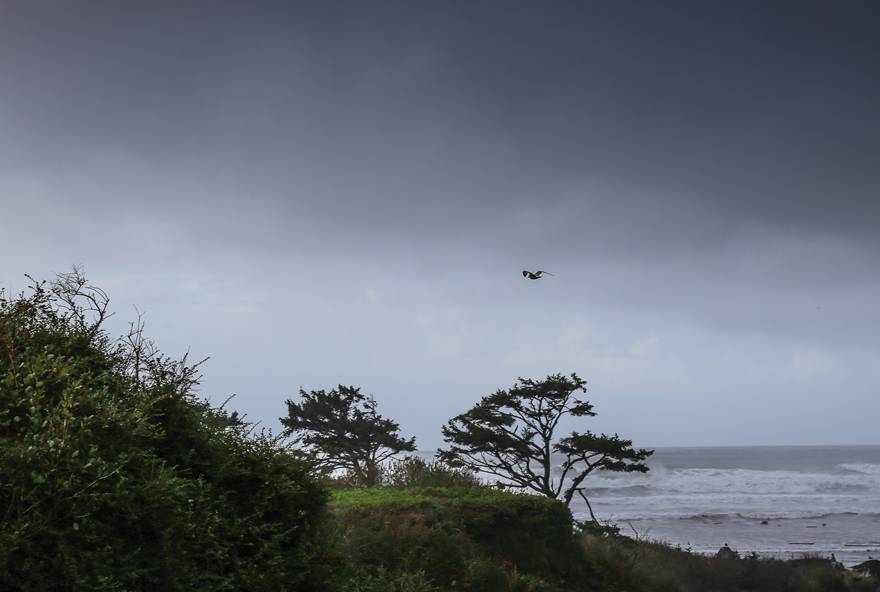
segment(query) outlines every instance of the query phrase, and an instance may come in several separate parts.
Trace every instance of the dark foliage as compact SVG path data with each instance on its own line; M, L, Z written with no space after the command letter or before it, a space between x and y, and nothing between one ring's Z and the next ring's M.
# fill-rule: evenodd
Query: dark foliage
M454 468L435 460L426 460L417 456L406 456L402 458L389 460L379 467L376 486L394 487L401 488L424 487L479 486L483 484L474 472L461 468ZM348 470L328 479L327 484L333 489L346 489L363 487L365 483L352 471Z
M441 462L427 460L414 456L408 456L402 459L389 461L382 469L382 484L391 487L437 487L480 486L481 482L475 473L463 468L453 468Z
M444 487L440 488L375 488L336 492L331 504L343 534L346 552L356 570L349 580L354 583L382 574L390 582L404 574L418 574L427 585L446 591L491 590L495 592L518 591L575 591L595 589L571 526L571 514L564 504L546 497L518 494L485 487Z
M378 414L376 400L361 394L359 388L340 385L335 389L328 391L321 390L308 392L300 390L301 402L287 401L288 415L279 419L286 429L285 434L293 436L293 442L312 455L317 465L328 474L341 470L349 472L353 483L365 486L374 486L381 482L382 464L398 453L415 450L415 438L406 439L399 435L399 424Z
M192 390L198 381L197 366L163 357L144 339L139 322L122 341L110 340L102 326L107 310L107 295L89 286L77 271L49 285L36 282L30 294L0 301L0 589L5 591L106 590L322 590L313 533L325 505L325 492L309 474L309 465L285 452L269 434L250 435L250 427L234 416L196 400Z
M592 526L575 535L570 527L571 516L564 503L541 496L516 494L487 487L459 488L374 488L336 492L331 500L341 554L349 562L337 564L347 591L386 590L405 592L445 591L538 592L876 592L879 581L846 569L829 559L807 558L785 561L759 558L755 555L721 558L697 555L659 543L612 535Z
M852 567L855 571L869 575L880 580L880 560L870 559Z
M597 536L586 534L583 538L584 558L599 577L602 592L815 592L875 592L879 583L875 578L861 576L828 559L810 557L792 560L763 559L754 554L741 558L733 555L723 558L697 555L659 543L639 541L617 536Z
M438 452L438 457L450 465L493 475L508 487L534 492L569 503L575 494L579 494L590 504L583 492L583 481L595 470L627 472L649 470L644 462L654 451L632 448L632 441L621 439L618 435L594 434L590 432L574 432L560 439L556 434L559 423L565 416L586 417L595 416L592 404L575 396L576 391L585 392L585 382L575 374L568 376L556 374L539 381L521 378L510 390L501 390L484 398L469 411L450 420L443 428L443 436L449 447ZM559 466L558 472L553 471L554 464ZM554 459L553 455L561 455L561 460Z

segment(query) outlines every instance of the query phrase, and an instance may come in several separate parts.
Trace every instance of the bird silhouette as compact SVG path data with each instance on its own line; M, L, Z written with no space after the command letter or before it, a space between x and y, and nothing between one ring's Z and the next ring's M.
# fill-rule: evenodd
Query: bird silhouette
M522 270L522 276L528 279L535 280L540 279L544 275L548 275L553 276L554 274L544 271L540 270L533 272L526 270Z

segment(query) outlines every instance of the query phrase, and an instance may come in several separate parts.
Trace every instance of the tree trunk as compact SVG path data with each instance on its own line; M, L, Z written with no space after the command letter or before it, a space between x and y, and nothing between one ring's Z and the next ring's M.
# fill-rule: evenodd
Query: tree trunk
M588 499L582 490L578 489L578 493L582 498L586 504L590 515L592 520L596 524L600 524L594 513L591 505Z

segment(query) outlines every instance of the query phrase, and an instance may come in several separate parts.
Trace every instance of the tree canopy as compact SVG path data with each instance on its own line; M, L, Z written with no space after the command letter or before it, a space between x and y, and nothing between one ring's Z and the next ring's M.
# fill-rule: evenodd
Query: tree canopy
M294 443L313 455L319 467L330 473L339 469L349 471L355 476L357 482L365 486L372 486L380 483L382 463L399 453L415 450L415 437L407 439L400 435L398 423L379 414L375 399L362 394L357 387L340 385L331 391L319 390L307 392L300 388L301 402L287 400L288 416L279 419Z
M613 435L574 431L563 437L558 436L559 426L564 417L584 418L596 416L591 403L578 397L577 392L586 392L586 382L574 373L568 376L554 373L543 380L521 378L510 388L484 397L468 411L451 419L442 429L448 447L439 451L438 456L443 462L493 476L507 487L534 492L570 503L575 495L580 495L589 506L589 501L584 492L584 481L593 471L645 472L649 469L644 462L654 451L632 448L632 442Z

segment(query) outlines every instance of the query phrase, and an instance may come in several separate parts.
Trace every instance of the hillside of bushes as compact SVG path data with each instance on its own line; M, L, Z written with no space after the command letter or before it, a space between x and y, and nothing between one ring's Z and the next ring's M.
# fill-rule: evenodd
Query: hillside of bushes
M595 590L588 565L582 561L577 539L573 534L571 514L565 505L549 498L511 493L485 487L415 487L411 488L378 488L336 492L331 500L333 516L345 545L345 552L356 568L355 578L384 576L393 583L395 577L418 577L425 580L425 590L547 590Z

